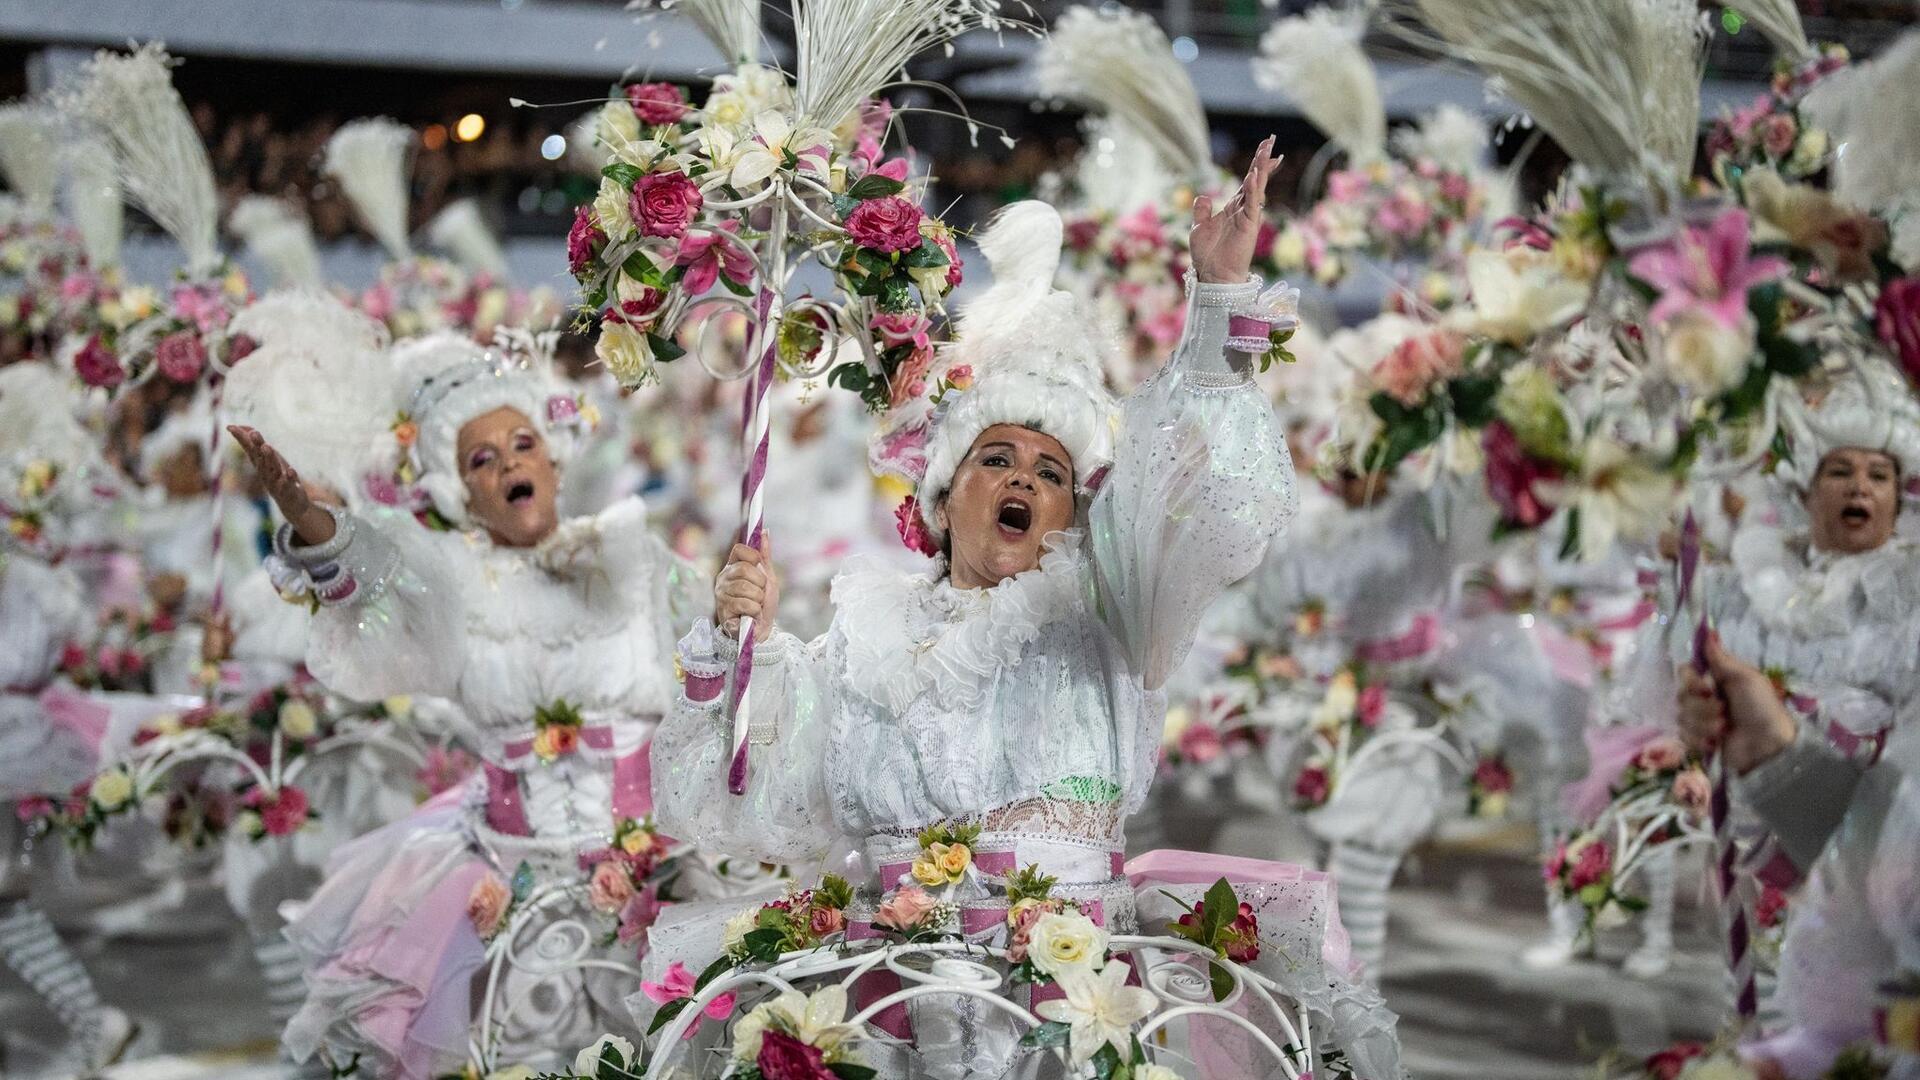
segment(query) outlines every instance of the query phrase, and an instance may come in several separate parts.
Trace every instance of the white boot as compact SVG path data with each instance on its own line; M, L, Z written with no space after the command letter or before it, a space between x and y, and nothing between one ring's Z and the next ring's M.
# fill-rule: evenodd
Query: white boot
M1377 986L1385 949L1388 889L1405 852L1387 852L1349 843L1334 844L1328 868L1337 883L1339 912L1350 939L1352 956L1364 965L1366 979Z
M90 975L55 932L44 914L21 899L0 907L0 959L13 969L47 1004L71 1034L71 1041L59 1067L69 1074L92 1072L119 1059L134 1035L134 1025L122 1011L102 1005Z
M1524 949L1518 958L1521 966L1530 970L1548 970L1568 965L1576 959L1591 954L1591 941L1581 941L1584 918L1581 906L1577 903L1549 896L1547 901L1549 930L1547 938Z
M1671 967L1672 947L1672 930L1675 902L1675 853L1669 847L1662 851L1656 851L1645 863L1644 876L1648 891L1648 908L1640 915L1644 934L1642 944L1624 959L1623 971L1630 976L1641 979L1653 979L1663 974Z

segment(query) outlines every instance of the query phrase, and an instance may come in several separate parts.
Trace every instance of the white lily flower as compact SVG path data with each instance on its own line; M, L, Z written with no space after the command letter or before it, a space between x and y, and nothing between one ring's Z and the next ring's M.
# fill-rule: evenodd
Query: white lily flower
M1505 252L1477 251L1467 258L1467 275L1472 301L1471 329L1519 346L1542 332L1567 322L1580 312L1589 298L1589 285L1562 275L1549 254L1528 248L1514 248Z
M730 184L741 192L758 186L781 168L788 152L801 160L799 171L824 175L831 135L822 129L811 127L795 128L785 113L770 110L759 113L754 122L756 141L746 143L731 171Z
M1127 963L1115 961L1096 973L1077 967L1063 972L1057 981L1067 997L1041 1003L1037 1011L1045 1019L1070 1025L1069 1053L1075 1065L1086 1063L1105 1045L1112 1045L1125 1061L1131 1056L1132 1028L1156 1008L1155 995L1141 987L1125 985L1131 969Z
M1653 534L1667 518L1676 494L1675 480L1636 458L1624 445L1606 435L1594 435L1582 448L1579 475L1573 480L1539 484L1537 490L1549 502L1574 508L1579 514L1579 548L1582 559L1597 559L1612 550L1620 537L1644 538Z

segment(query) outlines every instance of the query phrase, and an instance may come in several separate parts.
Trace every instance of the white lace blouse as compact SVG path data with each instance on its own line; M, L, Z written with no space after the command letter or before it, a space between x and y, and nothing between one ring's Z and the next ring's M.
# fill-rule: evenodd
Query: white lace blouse
M1165 708L1161 687L1190 644L1201 615L1223 588L1251 570L1294 511L1292 465L1268 404L1247 376L1245 358L1224 352L1228 306L1251 297L1255 285L1198 287L1186 338L1168 366L1124 402L1115 460L1080 529L1052 535L1039 566L988 589L958 590L937 574L911 573L856 559L834 581L832 627L810 644L778 631L754 652L748 791L737 798L726 791L731 739L720 693L685 693L655 739L654 794L662 829L709 850L795 864L813 863L842 840L884 849L930 823L970 821L993 833L1047 836L1069 862L1074 844L1087 844L1103 876L1125 815L1140 807L1154 772ZM724 677L737 647L703 623L681 643L689 687Z

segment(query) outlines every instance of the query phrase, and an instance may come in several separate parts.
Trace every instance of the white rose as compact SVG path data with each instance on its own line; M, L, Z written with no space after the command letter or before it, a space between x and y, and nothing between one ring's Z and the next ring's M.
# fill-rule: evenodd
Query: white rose
M1664 336L1666 364L1676 381L1702 397L1715 397L1740 385L1746 376L1754 347L1755 331L1751 318L1745 319L1738 329L1729 329L1718 321L1700 312L1686 311L1674 317L1666 326Z
M582 1077L597 1077L603 1048L610 1046L618 1052L623 1063L629 1067L634 1064L635 1054L633 1044L625 1039L611 1034L602 1036L595 1043L578 1053L573 1063L573 1074Z
M723 930L723 949L731 954L743 945L745 936L757 928L758 909L746 909L729 919L725 924Z
M383 708L388 718L397 719L405 718L411 714L413 705L411 695L395 695L387 698L382 702Z
M1108 934L1081 913L1048 913L1036 921L1030 933L1028 955L1036 970L1056 978L1064 971L1097 969L1104 964Z
M278 713L277 724L282 733L289 738L304 740L312 737L317 732L317 717L312 708L305 702L296 698L284 702Z
M737 1061L750 1062L756 1060L762 1047L764 1035L770 1021L773 1003L766 1003L752 1010L735 1023L733 1033L732 1057Z
M608 102L601 110L596 134L603 147L611 153L621 146L637 141L640 137L640 124L630 104L623 100Z
M623 387L636 387L645 383L652 373L653 357L646 335L625 324L608 321L603 322L599 336L595 344L595 355L610 371Z
M131 778L124 770L116 768L102 773L94 779L90 789L90 798L102 811L113 811L125 805L133 795L133 784Z
M634 231L629 207L630 191L622 185L610 178L603 177L600 188L593 202L593 217L610 239L617 240Z

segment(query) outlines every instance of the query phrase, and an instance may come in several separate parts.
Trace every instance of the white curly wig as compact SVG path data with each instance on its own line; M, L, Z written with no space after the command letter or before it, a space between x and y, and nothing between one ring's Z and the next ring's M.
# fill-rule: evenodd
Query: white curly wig
M542 435L555 466L563 468L574 450L573 433L552 423L548 403L564 392L546 371L527 361L515 360L453 332L441 332L397 343L392 357L407 395L402 407L418 428L412 451L420 488L430 497L437 511L457 527L468 525L467 490L461 478L456 449L460 430L469 422L503 407L523 414Z
M1781 464L1782 477L1800 493L1810 490L1821 461L1834 450L1854 448L1883 452L1896 460L1903 480L1920 475L1920 406L1889 365L1870 363L1863 371L1859 369L1838 381L1817 406L1790 412L1784 419L1792 453L1790 461Z
M993 272L994 284L960 312L947 364L971 366L974 384L965 391L949 392L932 417L918 497L920 514L936 540L943 538L934 509L949 490L957 468L983 430L999 424L1016 424L1053 436L1071 456L1077 486L1084 492L1091 478L1110 461L1115 402L1105 386L1104 373L1113 346L1075 295L1052 286L1063 241L1063 226L1057 210L1044 202L1024 201L1006 207L977 241Z

